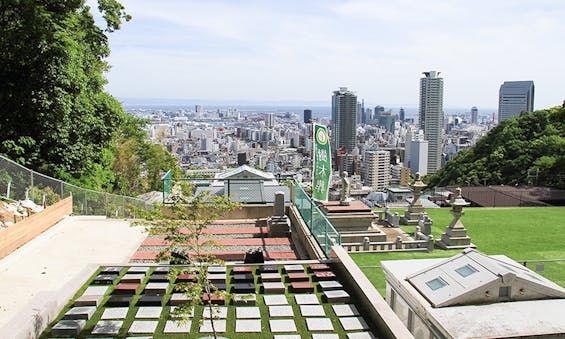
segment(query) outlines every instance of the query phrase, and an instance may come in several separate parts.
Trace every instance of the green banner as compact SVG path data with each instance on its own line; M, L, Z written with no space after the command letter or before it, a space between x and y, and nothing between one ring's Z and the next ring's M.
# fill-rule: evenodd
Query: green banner
M327 128L323 125L313 124L313 133L314 137L313 150L314 154L313 167L312 198L318 201L328 201L328 194L331 175L331 157L329 139Z

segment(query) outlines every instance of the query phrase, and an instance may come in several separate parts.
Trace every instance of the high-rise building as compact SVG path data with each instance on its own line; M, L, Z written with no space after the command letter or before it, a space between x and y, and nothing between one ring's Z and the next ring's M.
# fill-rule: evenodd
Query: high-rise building
M399 116L400 122L404 122L405 118L405 112L404 108L401 107L399 111Z
M503 121L516 116L523 112L532 112L534 105L534 85L533 81L505 81L501 86L499 92L499 101L498 118L499 122Z
M410 142L410 150L409 167L412 174L419 172L422 176L427 174L428 166L429 142L425 140L414 140Z
M364 180L366 185L371 186L374 190L383 191L389 186L391 178L390 151L380 150L382 151L366 151L364 158Z
M477 124L478 122L478 108L474 106L471 109L471 123L473 124Z
M347 87L340 87L340 89L333 92L332 101L332 124L331 122L332 131L331 138L333 151L335 155L339 149L344 149L346 153L351 153L356 146L357 141L356 137L357 105L357 97L355 93L347 89Z
M266 116L266 123L267 127L272 128L274 127L275 123L275 114L273 113L268 113Z
M420 92L419 115L419 126L424 132L424 137L428 142L428 173L436 173L441 166L441 144L443 120L443 78L437 77L441 72L434 71L422 72L426 76L420 79Z
M308 109L305 109L304 112L304 123L312 123L312 110Z

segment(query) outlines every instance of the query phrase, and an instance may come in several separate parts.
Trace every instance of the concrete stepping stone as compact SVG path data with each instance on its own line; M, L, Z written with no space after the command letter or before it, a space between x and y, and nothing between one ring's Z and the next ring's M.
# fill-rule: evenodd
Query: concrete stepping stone
M169 317L172 319L182 318L182 316L174 314L178 311L177 310L178 308L180 312L180 307L174 306L172 306L169 311ZM193 317L194 315L194 308L192 307L185 307L183 312L185 312L187 317Z
M161 267L156 267L153 272L153 274L158 273L166 274L170 272L170 267L164 266L159 266Z
M339 335L335 334L323 333L313 333L312 335L312 339L339 339Z
M336 316L340 317L355 316L359 316L360 314L355 305L351 304L347 304L343 305L332 305L332 307Z
M207 270L207 271L209 274L222 273L226 273L227 271L227 267L225 266L209 266Z
M296 264L290 264L288 265L284 265L285 272L288 274L288 273L293 272L304 272L304 268L302 265Z
M100 274L110 274L119 275L123 269L123 267L119 266L111 266L109 267L105 267L101 270Z
M259 269L260 273L275 273L279 272L279 267L276 265L264 265L259 267L261 268Z
M237 319L236 322L235 328L235 332L242 333L261 333L262 331L261 324L261 320L259 319Z
M232 268L232 274L238 274L253 273L253 267L251 266L236 266Z
M256 289L255 284L251 282L246 282L244 283L237 283L233 284L232 292L235 293L255 293Z
M113 320L101 320L96 324L91 333L93 334L108 335L117 335L119 332L123 324L123 321Z
M306 322L308 330L311 331L333 331L334 329L333 325L330 319L328 318L306 318Z
M145 294L150 295L162 295L166 294L166 292L169 286L169 282L149 282L145 287L144 292Z
M254 294L234 294L233 299L233 304L236 305L247 305L252 306L256 305L256 295Z
M273 306L268 306L269 314L269 316L274 318L287 317L294 317L294 313L291 305L275 305Z
M334 280L336 279L336 275L333 272L329 271L316 271L313 273L315 281L321 281Z
M78 307L74 307L65 313L64 319L67 320L79 320L77 319L89 320L92 316L96 310L96 306L80 306Z
M376 339L377 337L371 333L369 332L352 332L354 333L349 333L347 334L347 338L352 339Z
M334 280L331 280L327 281L320 281L318 284L321 291L334 290L341 290L343 289L343 285L339 282Z
M173 293L170 298L169 301L169 305L174 306L180 305L186 303L192 300L183 293Z
M160 318L161 313L163 309L162 307L154 306L142 306L144 307L139 307L137 312L135 316L135 318L142 319L156 319Z
M127 273L120 279L120 283L135 283L139 284L142 283L142 282L145 277L145 275L143 274L137 274L139 273L133 274Z
M288 300L285 295L265 295L263 296L264 300L264 303L269 306L274 305L288 305Z
M322 317L326 316L324 309L322 305L300 305L300 311L302 316L305 317L317 317L321 316Z
M218 332L226 332L226 320L219 319L215 319L214 322L214 327L217 333ZM212 325L212 320L204 320L201 325L200 328L200 332L203 333L211 333L213 332Z
M73 320L61 320L51 328L51 335L58 336L78 336L81 331L84 327L86 323L86 320L80 319Z
M263 293L267 294L280 293L285 293L285 287L284 283L280 282L264 282L263 285Z
M159 295L142 295L137 302L137 306L162 306L162 302L163 296Z
M191 329L192 321L188 320L189 321L182 323L177 322L179 321L167 320L163 332L164 334L179 333L190 333Z
M109 286L88 286L84 292L83 295L105 295L108 290L109 290Z
M132 298L132 296L128 295L112 295L107 301L105 305L107 307L112 307L129 306L131 302Z
M148 282L164 282L168 283L169 281L169 277L166 275L168 274L152 274L149 278Z
M117 277L117 275L111 274L100 274L96 276L92 282L94 284L113 284Z
M101 317L102 320L119 319L126 319L129 308L127 307L109 307L104 310L104 311Z
M113 292L111 292L115 295L132 295L137 294L139 289L141 285L137 283L119 283L119 284L115 286Z
M301 336L299 335L292 334L288 335L274 335L274 339L301 339Z
M77 307L82 306L95 306L95 307L100 305L104 297L103 295L82 295L74 301L73 305Z
M259 307L237 307L236 310L236 318L239 319L259 319L261 318L260 311Z
M295 295L295 300L298 305L305 305L320 304L320 303L316 295L314 294L307 294L305 295Z
M261 273L260 277L262 282L280 282L282 281L282 277L280 273L276 272L272 272L270 273Z
M272 320L269 320L269 322L270 328L272 333L283 332L296 332L297 330L294 320L295 319L276 319Z
M209 307L204 307L203 312L203 317L207 319L213 318L216 319L225 319L227 318L228 308L226 307L222 307L212 306L211 311Z
M254 282L254 278L253 274L249 273L242 273L240 274L236 274L232 276L232 281L235 282Z
M313 292L314 290L314 286L311 282L307 281L297 281L295 282L291 282L291 287L293 292L296 293L302 293Z
M291 272L287 274L289 282L290 281L309 281L309 276L307 273L303 272Z
M329 265L325 264L310 264L308 267L310 271L326 271L331 270Z
M151 267L143 266L131 266L128 270L128 274L131 273L137 274L138 273L145 275L149 272L150 268Z
M324 291L323 294L325 298L328 303L349 303L350 301L350 295L346 292L343 290L332 290L328 291Z
M153 334L155 331L157 327L158 323L158 321L154 321L152 320L148 321L140 320L134 320L128 331L128 333L133 334L144 334L149 333Z
M368 330L369 328L368 324L366 322L363 318L364 317L339 317L339 320L342 326L346 331L361 330Z

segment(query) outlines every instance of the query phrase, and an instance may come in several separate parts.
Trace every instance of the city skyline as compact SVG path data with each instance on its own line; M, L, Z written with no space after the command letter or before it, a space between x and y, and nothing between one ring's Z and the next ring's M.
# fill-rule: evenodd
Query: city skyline
M460 2L455 3L406 1L393 3L380 1L323 1L301 2L249 1L243 2L213 1L201 2L170 0L157 4L144 0L121 0L133 19L109 37L112 53L108 60L112 67L108 74L108 92L120 98L154 98L214 100L242 100L329 103L328 94L337 87L355 88L359 98L364 98L366 103L388 106L416 106L418 101L417 80L424 69L441 69L445 80L445 107L473 107L497 109L498 89L504 81L533 80L536 84L536 109L560 105L564 100L560 81L565 75L560 58L565 49L558 39L565 34L565 3L553 0L536 1Z

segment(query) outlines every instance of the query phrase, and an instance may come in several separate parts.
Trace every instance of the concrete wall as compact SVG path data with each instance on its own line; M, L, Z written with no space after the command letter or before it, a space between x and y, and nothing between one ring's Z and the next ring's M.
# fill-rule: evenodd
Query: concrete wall
M258 219L270 217L273 215L273 203L269 204L243 204L237 209L233 211L227 213L220 218L222 219Z
M348 254L341 246L337 245L332 247L332 261L335 266L335 269L343 279L343 281L348 283L352 293L352 297L361 308L360 312L364 314L365 318L373 321L372 326L380 338L404 338L408 339L414 337L408 330L382 297L376 289Z
M386 289L386 301L387 303L402 322L414 336L416 338L432 338L432 334L424 321L412 310L407 302L398 291L394 290L387 280ZM392 305L392 295L394 295L394 302ZM409 324L409 316L411 319L411 324Z
M325 255L314 237L301 217L297 208L293 205L288 208L287 214L291 221L291 238L301 259L325 259Z
M0 259L8 255L18 248L30 241L46 230L56 224L66 216L72 214L72 197L68 197L48 207L41 212L33 215L9 227L0 230Z

